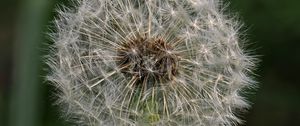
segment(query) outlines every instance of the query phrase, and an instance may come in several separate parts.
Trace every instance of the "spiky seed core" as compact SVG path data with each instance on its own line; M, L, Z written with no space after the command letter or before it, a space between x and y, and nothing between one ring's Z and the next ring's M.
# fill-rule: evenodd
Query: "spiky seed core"
M178 74L178 56L174 51L172 45L161 38L157 37L153 38L143 37L136 37L138 38L133 38L126 41L122 43L120 48L118 50L118 56L117 65L121 68L121 72L127 75L131 76L135 76L139 78L139 82L138 80L137 83L162 82L170 81L172 78Z

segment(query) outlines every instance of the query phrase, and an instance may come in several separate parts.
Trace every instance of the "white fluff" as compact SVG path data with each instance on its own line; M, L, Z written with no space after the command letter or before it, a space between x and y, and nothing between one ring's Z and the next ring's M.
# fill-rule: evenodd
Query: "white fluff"
M47 60L50 67L50 71L47 78L57 89L56 93L58 101L63 111L75 125L106 126L125 126L129 125L136 126L158 125L165 126L218 126L222 125L227 126L240 124L241 120L234 114L237 110L244 109L249 106L241 94L243 90L253 86L254 81L248 75L254 67L254 57L248 56L242 48L239 32L240 25L236 20L223 15L220 1L216 0L78 0L74 9L63 8L58 11L59 17L55 20L56 30L51 35L54 42ZM172 44L175 39L181 39L181 43L174 46L174 50L168 53L178 53L180 57L178 70L179 74L170 81L164 82L158 82L160 86L149 87L142 93L133 88L134 77L123 74L115 62L116 52L122 42L126 41L130 37L134 37L138 34L153 37L161 37Z

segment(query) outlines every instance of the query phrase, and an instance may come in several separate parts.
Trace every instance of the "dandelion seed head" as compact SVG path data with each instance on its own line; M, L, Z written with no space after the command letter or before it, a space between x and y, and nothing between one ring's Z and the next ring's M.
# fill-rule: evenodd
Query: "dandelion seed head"
M54 42L47 60L50 70L47 78L56 88L57 103L61 105L64 113L75 125L108 126L126 126L130 125L137 126L148 125L195 126L236 125L243 122L235 116L237 111L248 107L247 101L240 95L244 90L252 86L256 82L250 77L255 64L255 58L249 55L243 48L243 43L239 33L241 26L235 19L222 13L222 3L218 0L123 0L119 1L103 0L76 0L74 9L63 7L58 11L59 15L54 22L56 29L51 35Z

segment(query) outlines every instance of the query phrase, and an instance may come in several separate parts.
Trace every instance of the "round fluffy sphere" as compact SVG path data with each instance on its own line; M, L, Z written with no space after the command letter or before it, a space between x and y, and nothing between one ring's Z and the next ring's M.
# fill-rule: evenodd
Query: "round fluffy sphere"
M56 29L51 35L54 43L47 61L50 67L50 72L47 78L56 88L58 102L66 115L74 123L78 125L106 126L125 126L132 125L145 126L149 125L174 126L204 126L235 125L241 122L236 116L235 112L248 106L244 99L240 94L244 89L250 87L254 82L248 75L254 65L253 57L246 55L242 48L239 36L240 24L223 14L218 0L79 0L74 9L64 8L57 12L61 15L55 20Z

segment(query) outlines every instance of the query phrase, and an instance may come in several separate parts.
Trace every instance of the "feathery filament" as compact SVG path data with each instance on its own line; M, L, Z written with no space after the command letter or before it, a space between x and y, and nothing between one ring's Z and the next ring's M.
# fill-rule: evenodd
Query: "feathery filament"
M51 34L54 42L47 62L51 70L47 78L57 89L58 102L69 119L78 125L106 126L122 126L133 125L142 126L146 125L171 126L204 126L235 125L242 122L235 114L236 110L248 107L248 105L240 93L254 83L249 74L253 68L255 58L248 56L242 48L239 33L240 24L222 13L221 5L218 0L115 0L78 0L75 11L65 8L59 11L59 18L55 20L56 31Z

